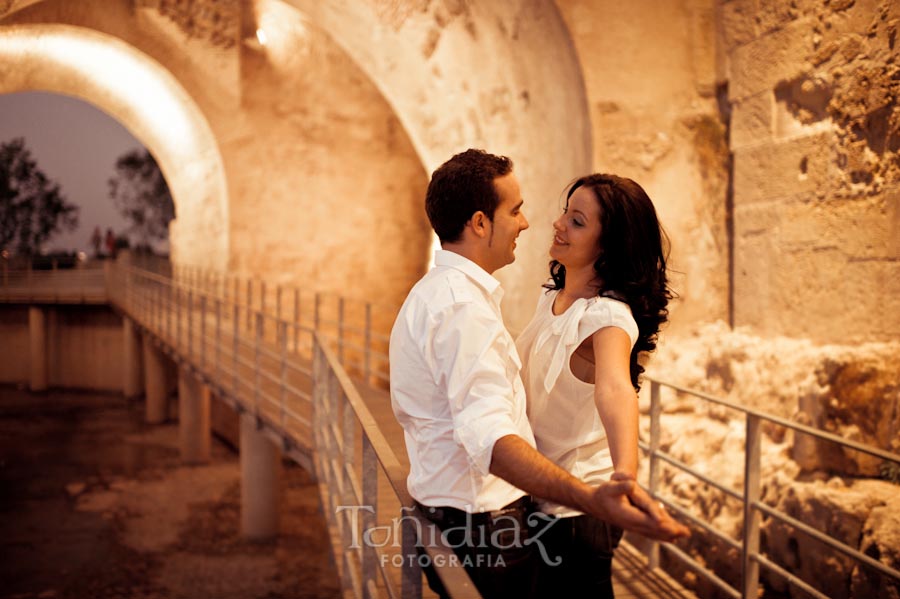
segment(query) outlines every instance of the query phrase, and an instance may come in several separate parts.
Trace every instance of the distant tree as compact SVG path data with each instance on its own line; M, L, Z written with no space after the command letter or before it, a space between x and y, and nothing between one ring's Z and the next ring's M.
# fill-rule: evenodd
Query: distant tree
M78 207L67 202L61 192L58 184L50 180L38 167L26 146L23 138L15 138L8 142L0 144L0 249L9 248L21 254L30 255L38 253L42 245L56 233L73 230L78 225Z
M129 231L134 233L138 239L136 246L147 248L152 241L161 241L168 238L168 223L175 218L174 204L168 186L158 165L148 150L134 150L121 156L116 162L115 168L116 174L108 181L111 198L119 211L131 224Z

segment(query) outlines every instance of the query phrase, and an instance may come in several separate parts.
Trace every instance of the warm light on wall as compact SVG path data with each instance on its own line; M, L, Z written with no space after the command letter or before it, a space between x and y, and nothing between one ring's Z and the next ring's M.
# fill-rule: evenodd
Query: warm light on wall
M178 219L170 224L174 259L223 269L228 260L228 197L223 165L215 138L205 117L191 97L172 74L156 61L119 39L80 27L57 25L16 25L3 28L0 40L0 93L37 90L65 94L90 102L120 122L154 154L165 176L177 207Z
M166 124L156 132L188 150L195 141L196 124L189 116L179 97L159 74L149 67L146 60L140 60L131 53L125 52L100 39L59 34L36 36L33 40L36 52L57 64L67 65L76 71L83 71L86 65L95 65L89 69L94 86L111 90L143 120ZM0 38L0 45L4 44L4 38Z
M256 0L254 7L257 27L256 32L256 42L264 49L270 61L278 68L289 68L298 55L304 55L308 40L307 22L305 16L295 8L280 0Z

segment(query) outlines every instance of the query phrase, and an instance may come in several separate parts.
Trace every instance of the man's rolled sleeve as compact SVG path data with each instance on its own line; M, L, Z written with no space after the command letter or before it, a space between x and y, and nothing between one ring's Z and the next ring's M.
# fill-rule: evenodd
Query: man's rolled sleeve
M508 435L520 435L513 419L513 401L514 389L511 377L518 376L517 369L510 370L512 362L508 353L513 350L501 322L486 308L475 303L454 304L450 313L446 314L433 339L434 364L440 365L440 374L446 387L454 430L454 438L465 451L474 469L483 476L489 474L493 448L497 440ZM466 323L465 328L457 325L462 322Z

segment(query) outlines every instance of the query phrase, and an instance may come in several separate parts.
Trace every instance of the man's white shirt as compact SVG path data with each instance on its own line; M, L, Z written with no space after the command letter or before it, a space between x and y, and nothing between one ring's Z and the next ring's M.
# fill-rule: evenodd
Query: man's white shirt
M454 252L438 250L435 255L435 266L411 290L398 315L390 339L391 394L393 411L403 428L410 461L408 489L413 498L424 505L453 507L470 512L498 510L526 493L489 472L494 443L504 435L518 435L534 447L535 441L527 418L524 388L519 373L521 365L514 342L503 323L500 306L503 291L496 279L473 262Z

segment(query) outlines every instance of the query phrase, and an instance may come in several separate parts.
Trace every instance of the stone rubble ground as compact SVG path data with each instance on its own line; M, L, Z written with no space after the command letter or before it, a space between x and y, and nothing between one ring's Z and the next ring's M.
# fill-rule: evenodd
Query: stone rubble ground
M900 343L870 343L857 346L817 346L807 341L784 338L762 339L742 330L731 331L723 322L702 326L690 334L666 340L647 367L649 374L688 388L700 390L749 408L818 426L842 436L900 453ZM900 569L900 487L880 477L882 461L812 441L776 425L765 425L762 447L762 499L766 503L896 569ZM742 493L745 426L742 414L669 390L663 390L662 448L708 477ZM900 599L900 585L854 564L828 548L785 525L769 520L763 522L762 548L771 558L837 598ZM735 540L742 538L742 504L689 475L666 467L663 478L680 504ZM740 559L736 551L709 535L695 533L689 548L734 585L740 580ZM801 591L792 591L777 576L767 576L767 597L805 597ZM699 595L713 597L715 592L687 573L686 582L694 581ZM641 392L642 411L649 412L649 384ZM642 418L643 435L649 435L649 418Z

